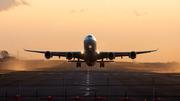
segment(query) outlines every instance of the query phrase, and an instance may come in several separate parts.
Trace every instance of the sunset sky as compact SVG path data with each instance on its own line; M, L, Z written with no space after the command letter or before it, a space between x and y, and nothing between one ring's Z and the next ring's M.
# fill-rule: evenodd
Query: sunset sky
M140 62L170 62L175 61L180 62L180 0L0 0L0 50L6 50L12 55L16 56L18 49L20 59L45 59L43 54L24 52L23 48L28 49L38 50L61 51L81 51L84 49L83 44L84 39L87 35L91 34L96 37L97 41L97 47L99 51L140 51L157 49L159 47L158 51L153 53L138 55L135 61ZM123 60L121 58L117 58L116 61L126 61L130 62L132 61L129 57L124 57ZM58 59L58 57L54 57L53 59Z

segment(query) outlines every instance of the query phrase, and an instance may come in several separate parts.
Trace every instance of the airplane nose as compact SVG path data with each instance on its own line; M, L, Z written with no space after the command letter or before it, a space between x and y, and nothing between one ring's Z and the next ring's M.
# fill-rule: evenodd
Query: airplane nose
M89 40L95 40L96 41L95 37L91 35L87 35L89 36L86 36L85 40L91 39Z

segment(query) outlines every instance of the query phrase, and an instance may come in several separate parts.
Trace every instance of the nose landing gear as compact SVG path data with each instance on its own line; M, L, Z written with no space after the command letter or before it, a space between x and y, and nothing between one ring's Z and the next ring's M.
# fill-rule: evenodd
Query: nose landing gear
M100 62L100 69L101 67L105 68L103 60L103 59L102 57L102 62Z
M76 64L77 69L78 67L81 68L81 62L79 62L79 58L78 57L78 62Z

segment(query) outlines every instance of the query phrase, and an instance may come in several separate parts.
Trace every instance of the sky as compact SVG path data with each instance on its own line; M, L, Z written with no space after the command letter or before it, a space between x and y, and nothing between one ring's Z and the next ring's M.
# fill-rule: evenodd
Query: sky
M153 50L159 48L157 52L140 55L138 55L136 59L132 60L128 57L120 58L116 58L116 61L125 61L129 62L133 61L142 62L170 62L175 61L180 62L179 55L180 49L180 5L179 7L180 1L178 0L52 0L0 0L0 50L6 50L11 54L9 55L17 56L17 51L18 51L20 59L45 59L44 54L30 53L24 51L23 48L28 49L48 51L83 51L83 42L85 37L90 34L96 37L97 43L97 49L100 51L120 51L124 52L129 51L136 51ZM53 57L53 60L58 59L58 57ZM66 58L62 58L63 60Z

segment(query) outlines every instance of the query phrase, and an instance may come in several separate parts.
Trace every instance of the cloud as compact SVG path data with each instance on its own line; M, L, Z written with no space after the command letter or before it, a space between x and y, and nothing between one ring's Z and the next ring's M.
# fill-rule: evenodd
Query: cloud
M81 8L80 12L84 12L86 10L82 9Z
M126 11L126 14L131 13L132 13L139 17L139 16L148 15L148 12L139 10L137 9L133 9L129 11Z
M72 13L75 13L77 11L73 10L68 10Z
M13 8L16 7L23 5L30 6L30 4L25 0L0 0L0 12L8 10Z
M30 5L27 1L23 0L21 0L21 3L25 5L29 5L30 7Z
M81 9L80 12L84 12L88 10L86 9Z
M81 13L87 11L87 9L81 9L80 11L70 10L68 10L72 13L79 13L80 12Z

